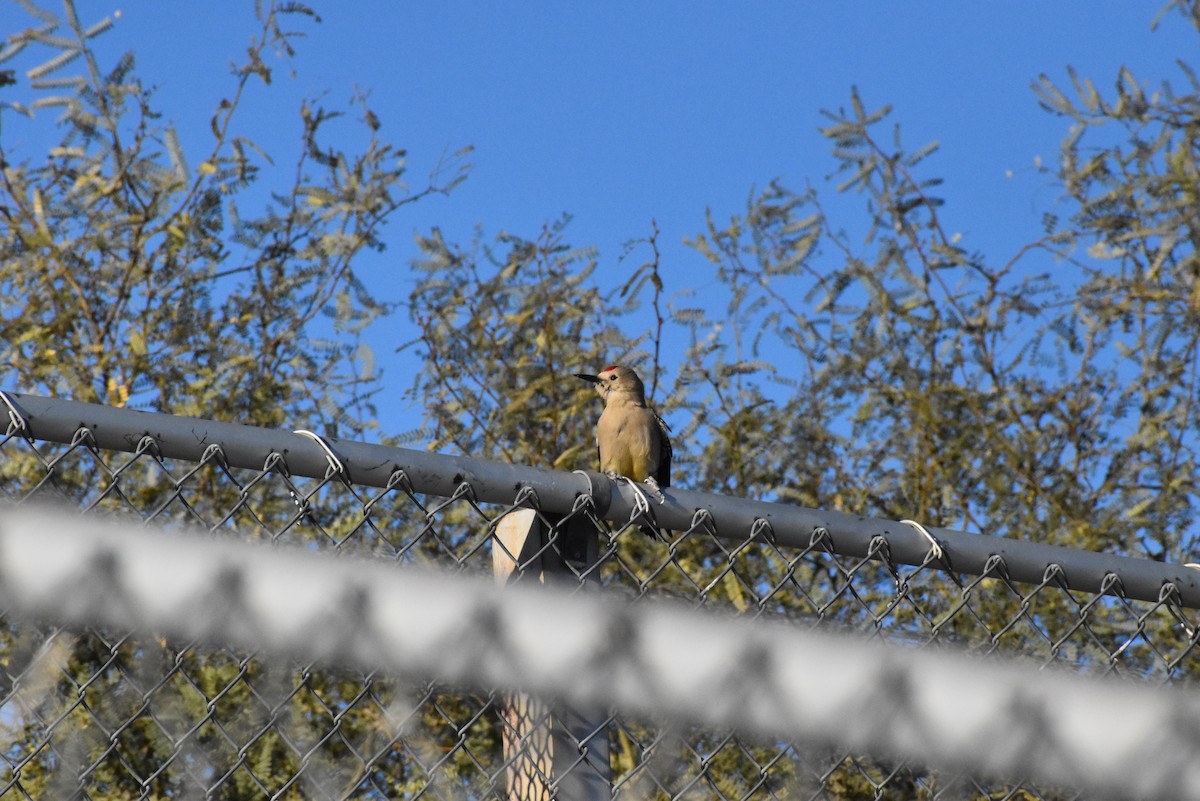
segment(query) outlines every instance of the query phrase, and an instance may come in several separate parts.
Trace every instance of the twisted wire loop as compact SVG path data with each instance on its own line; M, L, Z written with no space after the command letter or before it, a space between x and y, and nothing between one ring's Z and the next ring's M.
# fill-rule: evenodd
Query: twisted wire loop
M701 530L710 536L716 537L716 522L710 510L706 508L698 508L694 510L689 527L689 531Z
M770 521L764 518L756 518L752 525L749 539L755 541L760 541L774 543L775 541L774 529Z
M904 583L896 562L892 557L891 546L886 537L879 535L871 539L868 549L868 557L882 561L895 582L897 593L901 592Z
M158 461L162 461L161 452L157 441L149 435L143 435L139 440L134 453L138 456L147 454Z
M27 518L31 511L0 506L0 727L0 798L592 798L598 779L602 797L684 799L1062 797L1200 799L1198 709L1185 689L1198 678L1197 572L1154 565L1164 579L1147 587L1148 561L997 538L972 539L904 520L871 527L830 511L789 518L794 509L672 488L667 504L605 486L593 474L540 472L451 458L438 462L302 433L317 446L297 445L293 433L246 429L244 438L210 437L166 415L94 418L45 399L0 392L9 423L0 445L0 499L30 508L48 503L66 516ZM496 555L530 569L558 559L565 565L549 587L526 581L499 590L489 575ZM513 554L497 537L499 521L512 512L531 516L543 538ZM665 542L640 535L645 525L671 529ZM584 560L571 549L592 542Z

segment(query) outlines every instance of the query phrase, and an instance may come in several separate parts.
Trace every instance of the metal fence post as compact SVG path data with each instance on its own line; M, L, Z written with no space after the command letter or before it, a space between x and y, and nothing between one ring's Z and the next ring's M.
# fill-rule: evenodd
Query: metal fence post
M509 801L548 801L552 799L595 801L612 798L611 770L607 714L574 709L558 703L548 707L525 695L508 698L502 711L504 758ZM585 520L573 519L560 529L560 540L548 548L550 533L532 509L511 512L498 521L493 548L493 573L498 583L507 584L528 575L543 583L576 579L577 573L597 565L599 556L598 532ZM552 526L561 523L561 516L545 515ZM592 571L585 581L598 584L598 572Z

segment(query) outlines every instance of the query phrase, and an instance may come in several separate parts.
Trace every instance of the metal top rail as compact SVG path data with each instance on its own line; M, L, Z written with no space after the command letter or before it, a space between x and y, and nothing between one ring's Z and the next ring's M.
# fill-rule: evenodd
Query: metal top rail
M383 488L401 486L416 492L450 497L465 491L478 502L511 504L525 493L533 493L541 510L566 515L586 500L599 518L620 523L638 518L640 497L632 488L593 471L556 471L333 438L320 439L304 434L8 392L0 394L10 408L11 426L28 438L70 444L85 436L97 448L135 453L149 450L161 457L199 462L217 454L230 467L261 469L273 457L292 475L325 478L335 462L350 483ZM1034 584L1053 582L1068 589L1154 602L1168 599L1186 608L1200 609L1200 572L1185 566L1002 537L936 528L927 529L944 551L940 559L930 552L930 543L914 528L901 522L670 488L664 504L653 504L653 516L662 528L684 530L702 523L720 537L742 541L752 538L800 548L819 546L841 556L886 559L893 564L918 565L972 575L1001 574L1013 581Z

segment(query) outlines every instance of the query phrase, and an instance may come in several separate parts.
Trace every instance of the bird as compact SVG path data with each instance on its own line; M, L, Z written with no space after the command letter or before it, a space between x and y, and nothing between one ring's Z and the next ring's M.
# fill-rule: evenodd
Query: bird
M614 480L626 480L637 490L636 482L642 482L650 486L660 503L666 503L662 488L670 486L670 471L673 452L667 423L646 405L644 383L633 369L623 365L610 365L598 374L576 373L575 377L593 384L606 405L595 428L600 470ZM655 537L661 539L656 529L652 530ZM650 534L649 527L642 528Z

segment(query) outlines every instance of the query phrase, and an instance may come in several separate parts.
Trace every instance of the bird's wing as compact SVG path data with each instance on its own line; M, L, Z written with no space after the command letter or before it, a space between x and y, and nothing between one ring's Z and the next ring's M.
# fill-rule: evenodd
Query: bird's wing
M598 428L597 433L594 439L596 447L596 459L597 471L603 472L603 464L599 441Z
M654 417L661 436L660 458L655 475L655 479L660 487L670 487L670 470L673 454L673 450L669 436L669 425L655 413Z

